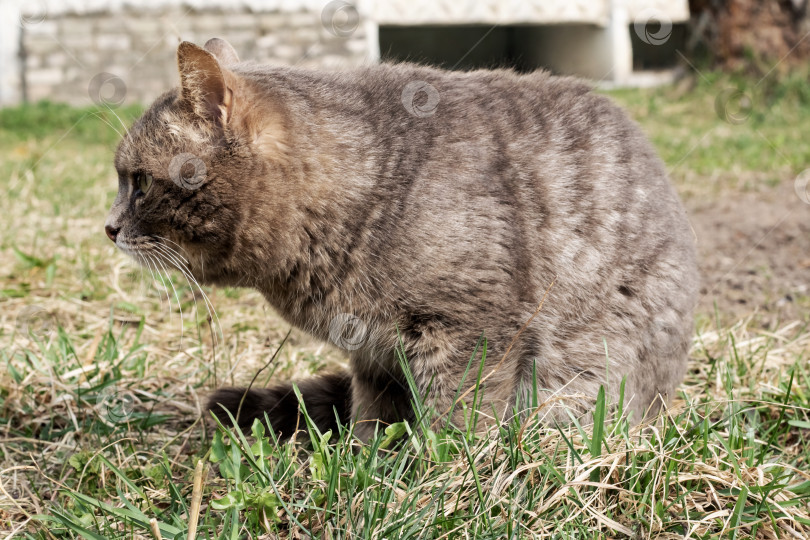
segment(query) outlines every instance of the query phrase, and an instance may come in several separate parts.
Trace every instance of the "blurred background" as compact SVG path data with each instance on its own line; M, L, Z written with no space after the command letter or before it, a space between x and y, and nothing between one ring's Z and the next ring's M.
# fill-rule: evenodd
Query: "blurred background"
M87 93L101 90L103 100L116 104L146 102L176 83L174 48L181 39L201 44L214 35L233 43L241 58L282 65L314 67L343 67L386 59L424 62L455 69L506 66L525 71L544 67L556 73L580 75L610 85L639 86L669 82L693 61L734 70L768 70L773 63L790 55L791 63L802 61L810 48L810 41L803 39L810 25L806 0L356 0L355 4L342 0L151 0L140 2L121 0L1 0L0 11L0 105L45 99L78 104L100 99ZM93 78L101 73L108 74L103 84Z

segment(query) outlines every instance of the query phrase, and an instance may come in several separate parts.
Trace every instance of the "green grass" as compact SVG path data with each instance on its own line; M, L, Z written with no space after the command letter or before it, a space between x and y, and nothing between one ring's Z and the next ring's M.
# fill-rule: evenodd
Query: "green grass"
M810 146L796 143L807 136L807 126L810 121L810 87L807 83L807 73L794 73L780 80L769 78L759 80L708 72L675 86L644 90L632 89L612 91L611 95L640 123L657 148L684 196L717 197L727 190L754 190L779 183L787 176L791 178L807 167L810 162Z
M41 102L33 105L28 104L17 107L0 109L0 132L5 140L11 141L31 138L43 139L56 134L71 134L71 139L94 144L115 144L119 140L115 129L120 129L117 117L133 118L139 115L143 108L139 106L131 106L113 111L98 107L78 108L59 103ZM108 124L105 128L97 121L84 122L89 118Z
M278 442L258 424L248 434L198 421L205 393L219 384L247 383L273 353L288 329L252 291L205 289L218 315L211 318L200 292L174 274L171 284L136 268L107 241L101 226L117 185L111 163L119 123L112 113L45 104L0 110L0 178L5 196L0 199L0 364L0 528L22 538L151 538L150 521L154 520L163 538L187 538L196 466L202 463L198 538L316 537L403 538L789 538L810 536L810 330L799 322L765 330L748 320L721 329L702 322L695 340L689 374L670 410L651 426L632 427L601 401L594 426L543 427L535 422L505 425L488 437L475 436L471 429L449 429L422 421L392 426L367 446L353 439L350 426L331 436L310 430L312 441ZM745 122L730 125L715 114L715 97L732 84L750 88L757 83L709 74L690 91L668 88L611 92L652 137L685 197L719 197L731 190L758 190L791 179L809 160L810 103L805 85L792 80L755 86L755 109ZM294 330L270 368L256 382L304 376L311 371L344 363L342 356ZM117 111L128 124L138 110Z

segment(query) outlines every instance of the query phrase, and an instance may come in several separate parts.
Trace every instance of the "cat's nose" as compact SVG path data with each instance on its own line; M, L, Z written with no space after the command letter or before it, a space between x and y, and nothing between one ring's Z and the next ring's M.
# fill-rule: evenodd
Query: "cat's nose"
M105 231L108 237L114 242L116 241L117 236L120 231L120 228L114 227L110 225L105 225Z

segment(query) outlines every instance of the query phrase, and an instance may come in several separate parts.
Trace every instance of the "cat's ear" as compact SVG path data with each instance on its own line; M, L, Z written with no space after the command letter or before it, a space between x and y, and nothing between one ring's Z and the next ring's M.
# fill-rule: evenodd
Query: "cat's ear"
M177 52L178 67L180 76L182 97L193 109L198 116L221 127L225 126L229 120L233 102L233 93L227 86L221 67L214 55L192 43L183 41L179 46Z
M238 55L234 48L226 41L220 38L213 38L205 42L204 49L214 55L221 65L228 66L239 63Z

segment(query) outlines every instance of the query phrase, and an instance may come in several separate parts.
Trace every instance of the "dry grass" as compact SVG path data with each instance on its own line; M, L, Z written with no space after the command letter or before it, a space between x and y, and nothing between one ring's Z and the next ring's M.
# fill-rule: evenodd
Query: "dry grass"
M105 239L101 226L116 185L109 165L114 136L93 115L79 120L96 126L60 139L70 125L57 125L44 137L0 131L3 228L0 232L0 360L6 365L0 374L0 527L11 538L155 538L184 538L198 514L197 536L229 538L373 537L702 538L810 538L810 370L807 363L810 329L797 322L766 331L751 317L727 329L699 328L683 393L655 424L631 428L622 419L606 418L593 429L509 425L483 440L463 431L431 430L428 425L394 426L373 445L361 447L343 432L332 442L278 444L261 433L216 432L199 420L205 393L218 384L248 381L270 356L288 329L255 293L238 290L205 290L216 312L208 311L203 294L176 275L159 278L136 268ZM296 377L344 361L338 353L295 331L259 384L275 377ZM698 187L709 149L678 165L681 182ZM198 477L200 512L191 507L195 468L201 458L212 465ZM743 171L755 183L765 178L761 168L749 164Z

